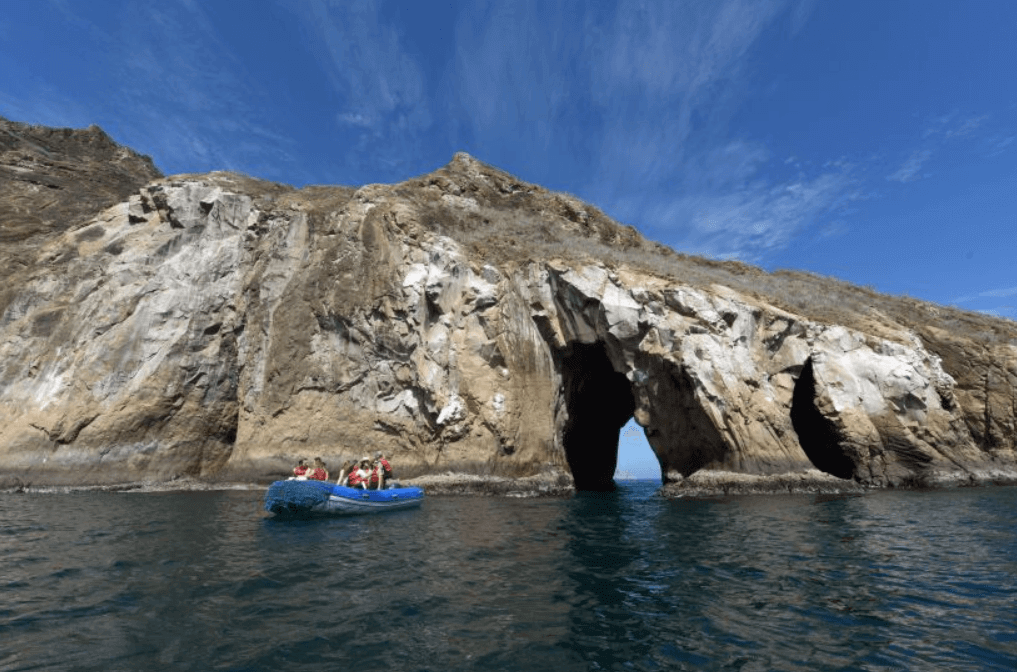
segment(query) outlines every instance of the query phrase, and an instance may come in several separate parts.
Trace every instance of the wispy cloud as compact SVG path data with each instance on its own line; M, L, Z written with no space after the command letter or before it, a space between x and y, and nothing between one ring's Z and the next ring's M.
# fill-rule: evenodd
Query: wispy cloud
M319 42L316 46L323 56L323 65L341 101L336 113L337 122L384 133L390 127L402 123L424 129L431 121L427 109L424 77L418 63L405 52L398 33L392 25L383 21L379 13L379 3L368 0L353 2L330 0L315 0L306 4L305 19Z
M455 29L456 53L447 73L447 110L443 111L455 120L452 141L508 168L531 163L533 155L546 156L546 173L528 175L528 179L545 180L555 173L552 166L559 162L592 160L594 153L589 151L590 138L601 136L600 120L592 116L591 97L596 86L588 67L601 36L603 18L593 16L594 10L581 3L567 0L554 3L517 2L511 3L478 3L460 16Z
M1011 135L1003 137L997 135L988 139L988 143L990 144L990 157L997 156L1005 152L1017 139L1017 135Z
M647 219L645 223L651 229L666 230L681 250L713 256L759 262L766 254L785 247L806 225L825 222L824 235L834 235L843 230L843 223L830 219L840 206L851 199L853 180L846 173L824 173L814 177L773 184L762 180L748 184L739 189L707 191L669 201L660 201L643 212Z
M732 0L725 2L646 4L631 2L620 2L592 62L592 74L596 85L593 97L606 121L601 166L607 170L606 181L612 181L613 166L643 167L640 181L668 174L697 150L688 144L693 130L704 123L721 124L734 111L731 96L737 96L746 52L784 7L778 2L751 3ZM640 107L633 110L617 104L619 100L637 100ZM651 124L633 124L633 111ZM657 159L647 163L647 156Z
M299 16L311 50L316 55L319 66L330 83L335 104L333 119L339 134L344 137L348 148L340 160L346 163L351 173L377 174L381 165L387 170L406 163L416 154L425 135L434 126L433 99L420 63L406 49L400 31L385 13L385 3L373 0L313 0L309 2L288 4L288 8Z
M948 139L963 137L972 134L991 117L987 114L962 115L957 111L950 112L933 117L925 124L925 128L922 134L923 139L934 138L938 137Z
M57 125L100 124L118 140L153 156L161 168L169 172L221 169L241 169L275 179L293 179L289 141L256 121L258 88L240 60L222 40L218 28L198 2L124 3L113 11L95 12L63 0L52 0L49 4L55 18L81 42L76 50L97 55L95 85L87 99L66 101L64 96L47 94L45 89L30 94L28 103L11 102L14 108L29 108L31 121Z
M912 154L895 172L885 178L888 180L904 183L912 182L919 179L922 168L927 161L931 158L932 154L931 150L916 150Z
M987 114L966 118L958 126L946 130L944 134L947 139L966 136L971 134L983 124L989 117Z
M948 125L950 125L957 116L957 112L951 112L934 117L926 123L925 128L922 134L922 138L926 139L934 136L943 134Z
M1017 296L1017 287L1010 287L1006 288L999 288L987 290L979 293L954 298L951 303L965 303L986 298L1004 298Z
M886 180L907 183L916 181L927 176L923 170L933 156L964 151L966 147L975 146L977 152L985 152L988 146L988 157L996 156L1004 152L1017 136L1001 134L998 130L992 133L988 128L992 115L983 113L963 115L956 110L930 118L924 125L919 146L894 172L886 176Z
M747 76L744 57L767 27L783 15L799 31L808 19L811 3L724 1L715 2L653 3L623 0L611 9L592 9L581 3L486 5L462 19L457 29L457 57L452 80L464 135L496 162L512 164L517 152L539 152L547 157L547 174L525 177L553 180L556 172L580 172L587 179L573 188L614 215L689 251L753 259L787 243L796 232L834 207L852 187L847 162L827 166L820 172L777 181L766 177L770 153L759 143L727 137L723 126L740 106ZM560 119L580 119L582 124L567 129ZM571 161L571 171L557 171L554 166ZM801 165L793 158L787 164L800 173Z
M50 13L45 18L54 34L75 36L73 49L54 52L54 69L36 68L31 79L37 83L22 88L15 94L0 95L0 103L8 114L36 123L59 126L100 125L117 140L152 156L165 172L194 172L219 169L235 169L274 179L287 180L301 179L300 167L293 157L293 142L264 123L259 115L266 95L221 32L202 4L188 0L142 3L122 2L99 12L64 0L52 0L39 8ZM74 58L73 54L90 54L88 88L66 90L67 73L80 69L80 64L60 59Z
M1004 305L987 308L982 308L975 310L977 312L996 317L1013 320L1017 319L1017 307L1010 305Z
M32 87L25 98L18 98L0 91L0 115L14 120L57 127L79 127L88 125L92 120L85 107L54 87L39 83Z
M799 0L792 8L790 14L791 34L796 35L804 28L815 6L815 0Z
M854 194L853 164L843 157L827 163L821 170L807 170L796 157L771 162L768 150L761 143L727 138L726 122L741 106L748 76L745 56L768 26L786 16L787 4L777 2L751 3L731 1L648 6L622 3L607 35L601 36L603 55L592 60L597 102L603 104L604 132L594 189L609 211L665 238L680 249L711 255L756 261L785 246L805 227L820 223ZM788 18L794 30L800 30L811 8L807 3L793 6ZM616 105L616 100L639 100L639 116L633 120L632 110ZM797 175L782 178L770 163L797 171Z
M978 293L953 298L949 303L955 305L969 304L969 308L990 315L1012 319L1017 319L1017 308L1013 305L990 305L1002 299L1017 297L1017 287L992 288ZM978 307L979 303L983 307Z

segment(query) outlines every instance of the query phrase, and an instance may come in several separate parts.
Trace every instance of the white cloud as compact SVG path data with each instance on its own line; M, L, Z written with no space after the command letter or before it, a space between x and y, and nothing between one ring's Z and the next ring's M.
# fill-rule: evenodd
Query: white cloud
M966 136L971 134L985 122L990 116L986 114L974 117L970 117L961 122L958 126L946 130L944 134L947 139Z
M608 85L603 92L609 96L613 88L637 88L652 96L670 97L677 94L693 97L710 84L725 77L782 7L778 2L744 2L740 0L722 2L704 2L649 4L633 1L622 1L617 7L614 20L610 22L602 62L598 64L597 80Z
M905 183L917 180L920 176L919 174L923 166L933 154L928 150L916 150L912 154L897 171L886 177L887 180Z
M985 291L979 294L980 297L989 297L1002 298L1006 297L1017 296L1017 287L1009 287L1011 288L996 289Z
M989 142L992 146L992 150L989 154L990 157L997 156L1005 152L1010 145L1017 139L1017 134L1004 137L996 136L989 138Z
M980 309L975 311L995 317L1005 318L1013 320L1017 317L1017 309L1013 306L999 306L994 308Z
M791 11L791 34L796 35L803 29L815 5L815 0L800 0Z
M652 144L658 148L655 154L672 163L684 155L696 112L708 109L710 115L722 115L732 91L722 84L735 81L741 74L743 56L782 8L778 2L749 3L738 0L724 2L656 3L621 2L592 56L593 98L602 108L607 125L604 163L610 165L631 155L630 147L640 148ZM632 118L633 111L652 119L652 128L645 129ZM618 102L636 98L641 109L632 109Z
M519 152L546 152L574 157L590 175L584 194L607 206L613 196L670 182L688 151L686 145L698 116L720 122L735 109L729 103L733 93L724 83L739 78L744 55L768 24L780 15L785 2L745 2L739 0L654 3L625 0L610 8L575 2L543 3L479 4L461 17L456 29L456 59L447 79L453 96L453 113L461 116L461 137L471 140L482 157L489 147L501 161Z
M26 97L21 100L0 91L0 115L15 121L57 127L85 127L94 122L86 108L54 87L41 83L35 85Z
M593 22L583 6L570 3L478 3L460 17L455 30L456 54L447 74L450 114L458 118L463 138L472 139L479 150L488 149L503 152L503 158L514 151L547 152L566 133L559 122L568 111L588 100L594 87L587 65L598 40L600 27Z
M742 105L747 76L745 56L768 26L784 14L784 3L725 2L653 3L624 2L594 37L598 49L590 54L591 101L603 119L596 174L587 193L612 215L638 226L684 251L755 261L789 244L804 228L818 223L855 196L854 164L844 157L828 162L821 171L808 173L807 164L793 156L775 163L799 173L791 178L775 177L769 151L761 143L727 137L726 121ZM811 6L803 2L790 13L793 30L803 26ZM828 222L823 234L837 236L845 224Z
M947 126L957 116L957 112L951 112L934 118L929 122L924 131L922 137L926 139L933 136L943 134Z
M791 179L777 180L767 177L770 160L768 152L758 143L734 141L690 159L686 162L680 188L658 190L648 197L645 193L617 199L614 214L625 221L636 222L647 232L660 232L657 237L684 251L712 256L756 261L789 244L806 226L823 225L817 235L834 236L844 232L845 224L832 216L850 202L865 197L857 193L852 164L845 161L811 176L801 171Z
M200 3L186 1L171 3L125 3L107 24L92 26L91 35L103 31L107 36L104 48L110 63L104 82L109 88L107 109L93 113L93 121L103 124L118 140L153 156L160 167L168 172L234 169L273 179L300 179L291 152L292 142L259 122L259 103L264 95L257 81L221 36L219 28ZM80 24L88 20L71 17Z
M851 169L855 167L855 162L849 161L847 157L841 157L835 160L828 160L823 164L823 168Z
M824 173L813 178L774 184L761 181L749 184L743 189L725 193L718 191L682 198L655 213L649 213L656 221L647 221L650 226L666 226L680 239L680 248L708 255L757 261L767 253L786 246L803 227L830 213L846 196L851 186L851 179L843 173Z
M1004 288L997 288L983 291L976 294L967 295L955 298L950 303L955 304L968 303L982 299L991 298L1005 298L1017 296L1017 287L1008 287Z
M377 120L361 113L346 112L337 114L337 121L341 124L368 129L373 127L377 122Z
M940 147L946 142L971 137L977 138L983 135L976 132L991 118L989 114L972 115L961 117L959 112L954 111L932 119L927 125L922 135L922 140ZM995 138L990 138L991 143Z
M314 45L322 65L342 101L336 113L337 123L386 134L401 125L407 130L422 130L430 125L424 77L419 65L404 49L395 28L383 20L378 3L368 0L353 2L329 0L316 0L296 6L301 14L309 33L317 39Z
M597 174L590 191L609 213L649 230L662 231L668 243L686 251L754 260L789 243L795 233L832 208L851 186L849 163L838 159L819 175L806 175L798 157L789 157L781 163L800 173L788 181L767 177L769 151L761 143L727 138L725 122L740 107L747 76L744 57L767 27L784 13L784 3L728 2L653 4L621 3L605 34L596 36L601 51L592 55L592 75L604 123ZM810 9L803 2L789 18L800 30ZM636 110L618 102L639 101Z

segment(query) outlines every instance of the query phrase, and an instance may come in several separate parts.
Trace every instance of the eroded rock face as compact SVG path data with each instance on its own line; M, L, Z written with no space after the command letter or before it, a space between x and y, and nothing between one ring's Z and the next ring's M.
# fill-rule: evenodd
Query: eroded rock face
M13 122L0 117L0 240L0 279L34 262L37 245L53 234L77 227L108 206L122 201L146 183L162 176L150 159L116 143L96 125L83 130L57 129ZM0 287L0 308L7 292Z
M0 319L0 474L32 483L112 483L185 476L266 481L288 470L297 457L321 456L332 465L377 449L390 453L402 478L451 471L498 476L570 473L580 488L608 487L614 471L619 430L631 416L644 428L667 481L681 485L703 474L778 475L815 473L875 485L1013 477L1017 350L1011 341L986 344L884 322L877 334L807 318L743 290L685 282L629 264L582 260L569 249L591 239L603 245L651 247L579 201L526 184L459 154L447 168L401 185L292 189L225 173L156 180L73 230L55 234L37 251L36 265L14 277L15 290ZM510 253L516 241L490 243L508 217L526 230L566 241L558 253ZM944 361L982 373L947 371Z
M634 418L645 430L668 480L679 481L702 469L763 475L805 471L814 467L837 477L882 485L955 478L991 467L985 452L973 441L954 393L956 382L916 336L903 330L894 341L855 332L843 326L817 324L718 286L706 291L619 273L614 276L597 267L549 271L553 290L552 347L568 349L576 342L599 344L615 371L623 373L634 398ZM1013 433L1006 453L993 465L1002 470L1013 469Z

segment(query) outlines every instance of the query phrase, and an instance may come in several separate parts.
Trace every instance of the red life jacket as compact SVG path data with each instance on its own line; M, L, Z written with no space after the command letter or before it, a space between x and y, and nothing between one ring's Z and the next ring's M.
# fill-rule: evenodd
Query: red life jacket
M369 484L372 486L376 486L379 481L379 470L377 466L372 469L369 478Z
M306 477L311 480L318 480L323 481L327 479L327 473L325 469L321 468L317 468Z
M294 476L303 476L307 474L308 470L308 466L298 466L293 470Z

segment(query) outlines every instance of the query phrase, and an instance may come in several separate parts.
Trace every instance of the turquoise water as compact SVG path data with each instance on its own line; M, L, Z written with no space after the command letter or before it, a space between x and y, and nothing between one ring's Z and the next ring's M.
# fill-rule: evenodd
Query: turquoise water
M1017 487L927 492L886 492L850 497L791 496L669 501L654 497L654 483L634 481L611 494L582 494L562 499L429 498L421 509L355 518L279 522L261 511L261 492L2 494L0 502L0 671L20 670L622 670L722 669L727 670L1017 670Z

